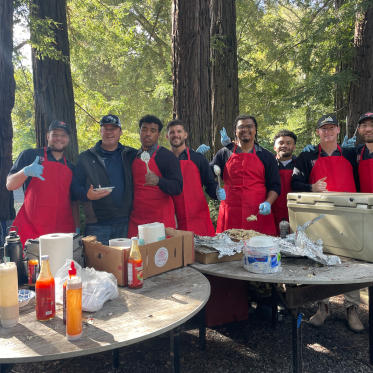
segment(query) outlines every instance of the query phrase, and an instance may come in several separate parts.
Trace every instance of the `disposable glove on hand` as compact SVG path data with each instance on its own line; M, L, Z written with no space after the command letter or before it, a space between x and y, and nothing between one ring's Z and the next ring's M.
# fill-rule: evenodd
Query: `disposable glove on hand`
M223 146L226 146L231 143L231 139L228 136L225 128L223 127L224 128L220 131L221 135L221 142Z
M81 229L80 228L76 228L76 234L79 234L80 236Z
M217 197L219 201L225 200L226 198L226 194L224 189L220 188L219 187L218 185L216 192Z
M35 160L31 165L24 167L23 171L26 177L37 177L41 180L44 181L45 179L41 176L43 172L43 166L38 164L39 160L40 157L38 155Z
M262 203L259 206L259 211L260 209L259 213L262 215L269 215L271 212L271 204L268 202L266 201Z
M200 154L205 154L210 148L210 147L204 144L200 145L197 149L196 152Z
M356 136L355 136L350 139L349 140L347 134L344 138L342 145L343 148L354 148L355 146L356 140Z
M309 144L310 145L306 145L302 151L303 152L310 152L315 150L315 147L314 146Z

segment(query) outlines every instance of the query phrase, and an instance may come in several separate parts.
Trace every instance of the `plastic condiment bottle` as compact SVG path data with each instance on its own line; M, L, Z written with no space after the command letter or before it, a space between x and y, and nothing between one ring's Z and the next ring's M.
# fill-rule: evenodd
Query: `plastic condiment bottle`
M28 261L28 281L29 289L31 290L35 290L35 286L39 271L38 266L39 268L39 263L38 259L32 259Z
M130 254L128 261L128 287L134 289L140 289L143 285L143 261L138 246L138 238L133 236Z
M13 262L6 263L0 264L0 314L2 327L7 328L13 327L18 323L19 317L18 294L18 277L16 264Z
M284 239L290 232L290 225L288 221L287 221L284 217L280 223L279 222L280 238Z
M66 294L67 280L63 285L63 324L66 325ZM73 276L76 276L76 270L74 262L72 261L70 265L70 269L68 271L69 276L70 280Z
M66 295L66 334L67 340L76 340L81 338L82 334L82 286L81 277L74 277L67 280Z
M49 255L44 255L40 257L42 261L40 273L36 282L35 288L36 292L36 316L37 320L42 321L46 321L51 319L55 317L55 282L50 270L49 265Z

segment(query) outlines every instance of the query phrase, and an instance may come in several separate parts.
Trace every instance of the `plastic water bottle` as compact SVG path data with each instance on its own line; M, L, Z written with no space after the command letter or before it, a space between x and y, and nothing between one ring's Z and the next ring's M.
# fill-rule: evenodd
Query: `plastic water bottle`
M284 218L283 218L281 222L279 224L280 235L281 239L287 238L286 237L290 232L290 225L288 221Z

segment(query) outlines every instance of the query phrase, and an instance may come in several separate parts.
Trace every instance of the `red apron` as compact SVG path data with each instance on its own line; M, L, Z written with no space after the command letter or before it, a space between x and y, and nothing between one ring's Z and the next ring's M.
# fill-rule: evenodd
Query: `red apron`
M319 156L311 172L309 180L309 184L313 184L325 177L328 178L324 181L328 184L326 189L330 192L347 192L356 193L356 189L353 172L353 168L349 161L342 156L342 151L339 145L337 145L341 156L333 156L321 157L321 147L319 143Z
M36 177L33 177L25 193L24 202L13 223L13 225L18 227L18 232L23 246L27 239L39 238L42 235L53 233L75 233L75 225L72 213L71 204L70 186L73 174L69 167L66 164L66 159L63 155L65 165L47 160L46 146L44 149L43 173L42 175L45 180L43 181Z
M373 193L373 159L371 159L363 160L363 156L366 146L364 146L361 153L360 158L359 166L358 168L360 183L360 189L362 193Z
M274 221L273 214L265 215L258 214L257 221L248 222L246 218L259 213L259 205L265 201L267 197L267 192L265 182L265 172L264 165L256 155L255 146L252 153L235 153L237 146L235 146L233 153L227 162L224 169L223 178L225 184L224 188L226 192L226 200L221 202L219 212L217 227L217 233L234 228L239 229L254 230L261 233L274 236L276 232Z
M171 196L162 192L158 186L144 186L145 182L145 176L147 172L145 163L140 159L135 159L132 165L133 186L134 190L134 197L132 209L130 216L128 235L129 239L138 235L138 225L141 225L156 222L163 223L167 229L167 227L175 228L175 211L173 202ZM162 177L162 176L154 159L156 152L155 150L148 164L150 170L154 172L157 176Z
M272 210L274 218L277 236L281 236L280 235L279 223L285 218L288 222L289 220L287 204L287 194L292 192L291 187L291 182L293 170L279 170L280 177L281 181L281 193L273 204L272 206Z
M175 207L178 225L178 229L187 231L191 231L198 235L205 236L215 236L215 231L211 221L209 208L204 195L202 187L202 183L200 173L198 168L194 162L190 160L189 148L186 148L188 157L188 160L180 160L181 171L183 176L183 191L179 196L173 195L172 197Z

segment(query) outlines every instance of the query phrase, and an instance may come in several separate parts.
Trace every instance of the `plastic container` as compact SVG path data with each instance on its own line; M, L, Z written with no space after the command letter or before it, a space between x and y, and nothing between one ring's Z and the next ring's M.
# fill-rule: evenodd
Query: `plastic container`
M258 274L265 273L274 273L281 272L282 269L281 264L281 255L277 243L273 242L272 237L266 236L258 236L245 241L245 245L243 251L244 256L243 259L244 263L244 267L247 271Z
M46 321L51 319L55 317L55 283L49 267L49 255L44 255L40 257L42 261L41 270L35 286L36 294L36 316L37 320L42 321Z
M66 325L66 295L67 281L65 281L65 283L63 285L63 324ZM76 276L76 270L75 266L74 261L71 261L70 267L68 271L69 276L70 280L73 276Z
M35 290L35 286L39 273L39 263L38 259L32 259L28 261L28 281L29 289L31 290Z
M0 310L1 324L3 328L9 328L14 326L18 323L19 319L18 292L18 276L16 263L12 262L0 264Z
M75 276L67 280L66 293L66 334L67 340L76 340L82 338L82 282L80 277L75 277Z
M279 222L280 238L285 239L288 234L290 234L290 224L284 217L280 223Z
M138 246L138 238L133 236L132 240L132 244L130 254L128 261L128 287L134 289L140 289L143 285L143 261Z

